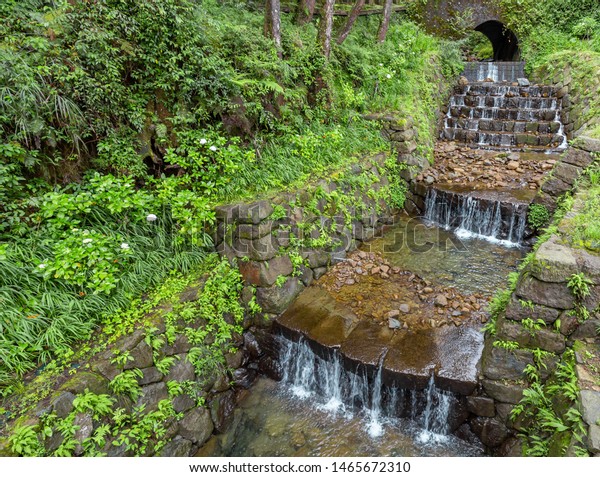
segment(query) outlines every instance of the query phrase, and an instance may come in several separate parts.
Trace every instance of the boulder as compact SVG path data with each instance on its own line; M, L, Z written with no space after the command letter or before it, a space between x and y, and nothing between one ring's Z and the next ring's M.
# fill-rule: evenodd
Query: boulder
M468 396L467 399L467 407L470 412L478 416L485 417L495 417L495 409L494 400L490 398L486 397L478 396Z
M511 351L498 347L487 345L484 350L482 369L485 377L494 380L501 380L505 379L512 380L517 380L522 378L525 367L529 364L533 364L533 360L532 353L528 351L519 349Z
M144 341L140 341L130 352L130 354L133 359L126 362L124 366L125 370L136 368L147 368L153 366L153 355L152 348Z
M137 401L136 406L145 405L145 409L148 411L155 410L158 408L158 404L161 400L168 399L169 396L166 384L163 382L159 382L142 387L142 392Z
M152 366L147 368L141 369L142 377L137 379L139 384L142 386L162 381L163 375L156 367Z
M209 439L212 434L214 427L209 411L204 408L195 408L187 413L181 421L179 422L178 433L181 437L189 440L193 443L199 446L205 443Z
M188 457L190 453L192 447L192 443L190 440L179 438L180 439L175 439L169 442L164 446L159 455L161 457Z
M262 308L263 312L278 314L283 312L292 302L298 295L304 287L301 282L297 277L289 277L281 287L275 286L268 288L259 288L257 291L257 301Z
M188 360L186 355L178 355L176 360L174 364L172 365L166 378L167 381L176 381L181 382L194 380L195 376L195 371L194 367L190 361Z
M584 420L588 425L598 425L600 420L600 392L589 390L582 390L580 393L581 412Z
M550 324L554 323L559 316L560 312L556 309L537 304L533 304L533 307L525 306L513 295L509 303L506 308L505 313L506 318L515 321L521 321L529 318L535 321L542 319L545 323Z
M57 417L61 419L66 417L73 409L73 402L75 398L74 394L70 392L62 392L57 398L52 401L52 410L56 413Z
M577 261L572 249L556 242L557 238L544 242L538 249L530 266L530 271L533 276L544 282L560 283L568 281L571 276L579 271Z
M565 283L553 283L543 282L528 274L524 274L520 278L515 292L517 296L526 301L530 300L534 303L540 304L548 307L560 309L570 309L574 307L575 301L573 295Z
M540 348L546 351L554 353L562 353L565 349L566 345L565 338L562 334L558 333L546 328L542 328L537 330L528 330L520 323L510 321L510 320L503 319L499 321L497 328L497 338L502 340L518 342L521 347L536 348Z
M293 268L290 258L287 256L279 256L267 261L263 261L259 262L255 261L239 262L239 269L246 284L262 287L269 287L273 285L279 276L287 276L292 274Z

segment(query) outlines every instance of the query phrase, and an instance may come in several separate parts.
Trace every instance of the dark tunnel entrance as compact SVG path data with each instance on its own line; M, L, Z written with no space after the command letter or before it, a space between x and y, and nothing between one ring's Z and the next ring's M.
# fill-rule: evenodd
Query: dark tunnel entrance
M500 22L492 20L483 23L476 27L475 30L485 35L490 41L492 45L494 54L494 61L515 61L519 60L520 54L517 37L512 31L508 29Z

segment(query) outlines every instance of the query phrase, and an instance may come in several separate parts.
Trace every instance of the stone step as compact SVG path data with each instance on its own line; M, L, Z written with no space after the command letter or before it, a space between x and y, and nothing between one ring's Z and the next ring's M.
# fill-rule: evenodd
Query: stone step
M454 94L459 95L474 95L518 97L542 97L544 98L556 96L556 92L555 88L551 86L539 85L523 87L506 84L488 83L471 83L466 85L457 85L454 89Z
M501 120L524 121L554 121L557 119L558 111L554 109L528 109L506 108L495 108L459 106L449 108L450 117L459 118L480 119Z
M538 132L542 134L554 134L559 132L560 128L560 122L556 121L522 121L500 120L479 119L457 118L451 117L446 119L444 127L451 128L464 129L472 131L491 132L506 132L523 133L527 132L534 133Z
M445 128L443 132L443 138L449 140L473 144L474 145L512 148L517 147L527 148L532 147L559 147L563 141L563 136L556 134L543 134L523 133L501 132L485 132L473 131L456 128Z
M560 106L560 102L557 98L551 97L526 97L516 96L512 97L504 96L478 95L453 95L450 100L450 107L460 107L464 106L473 107L483 107L507 109L552 109L557 110Z

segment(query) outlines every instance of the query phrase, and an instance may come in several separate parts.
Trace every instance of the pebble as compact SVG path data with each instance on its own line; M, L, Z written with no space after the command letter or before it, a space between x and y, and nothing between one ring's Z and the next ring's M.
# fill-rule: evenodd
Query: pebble
M395 318L389 318L388 323L389 328L392 329L397 329L401 328L402 325L400 321Z
M445 295L440 294L435 297L434 305L441 307L446 307L448 304L447 299L445 296Z
M386 318L390 319L393 318L398 317L400 314L400 310L391 310L386 314Z
M410 312L410 306L407 304L402 304L399 306L399 310L404 313L406 314Z

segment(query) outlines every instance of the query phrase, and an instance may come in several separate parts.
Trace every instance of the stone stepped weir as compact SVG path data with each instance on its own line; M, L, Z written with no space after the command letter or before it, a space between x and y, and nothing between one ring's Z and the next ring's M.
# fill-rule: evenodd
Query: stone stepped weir
M395 386L384 386L382 379L382 367L381 362L374 375L370 376L360 367L350 371L344 368L342 355L335 349L326 357L317 356L306 341L302 339L296 342L280 336L279 342L282 349L281 362L284 374L283 381L288 385L295 396L301 399L311 399L323 410L348 416L363 414L368 432L371 437L379 437L383 434L385 421L400 417L410 419L420 430L417 439L422 443L443 440L453 429L451 418L452 411L459 403L460 397L438 388L432 373L425 388L420 390L412 389L405 389Z
M429 188L425 202L425 220L443 227L447 230L453 230L460 238L479 238L498 243L502 245L511 247L518 246L523 242L527 224L527 218L528 202L516 200L510 193L494 191L479 192L475 191L466 192L460 189L441 189Z
M557 98L553 88L546 86L517 86L513 84L488 82L463 84L456 87L450 100L442 134L443 139L455 141L475 147L493 149L524 150L545 152L562 150L568 145L561 120L561 100Z
M520 78L525 78L524 68L525 62L468 62L465 67L463 74L470 82L481 82L490 79L495 82L500 82L504 81L513 82Z

